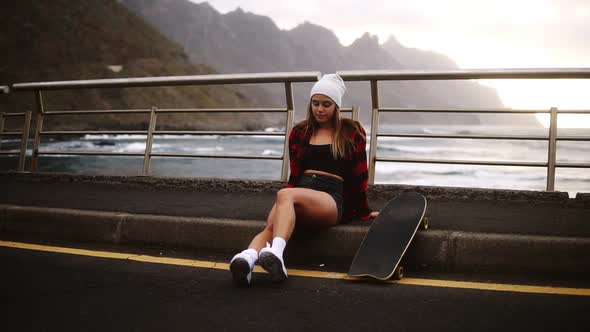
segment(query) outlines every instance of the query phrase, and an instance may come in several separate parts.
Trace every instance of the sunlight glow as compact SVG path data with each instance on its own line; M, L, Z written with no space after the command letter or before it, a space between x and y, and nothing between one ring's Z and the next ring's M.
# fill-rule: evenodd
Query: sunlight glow
M590 114L585 115L571 114L563 114L559 115L558 114L557 125L558 128L576 129L590 129ZM545 128L549 128L550 124L550 114L536 114L537 119Z
M483 80L478 82L484 85L490 86L497 89L499 95L506 107L517 109L550 110L553 107L563 110L590 110L590 80L526 80ZM590 128L590 113L586 114L564 114L558 115L558 128ZM548 128L550 120L549 114L536 114L537 120L544 126Z

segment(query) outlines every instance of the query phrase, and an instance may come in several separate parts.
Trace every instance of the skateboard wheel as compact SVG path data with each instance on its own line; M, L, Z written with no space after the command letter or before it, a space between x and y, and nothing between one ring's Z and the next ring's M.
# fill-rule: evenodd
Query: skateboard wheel
M429 228L429 221L427 217L426 217L422 220L420 228L423 230L428 230Z
M404 270L403 266L399 265L395 270L393 274L393 279L397 280L401 280L403 277Z

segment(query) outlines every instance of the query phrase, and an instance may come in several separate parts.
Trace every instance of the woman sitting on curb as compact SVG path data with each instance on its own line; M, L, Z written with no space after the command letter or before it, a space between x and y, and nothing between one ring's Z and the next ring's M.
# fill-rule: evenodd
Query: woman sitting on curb
M253 267L257 261L269 274L273 281L284 281L288 276L283 257L283 251L296 225L316 229L331 227L354 218L365 220L376 217L379 212L372 212L368 205L366 194L368 183L368 175L366 151L366 134L360 122L341 118L339 112L346 87L341 77L335 74L326 74L311 88L307 119L295 125L289 136L290 177L287 186L277 193L275 204L270 211L265 229L254 238L247 249L234 256L229 266L235 283L244 286L250 285Z

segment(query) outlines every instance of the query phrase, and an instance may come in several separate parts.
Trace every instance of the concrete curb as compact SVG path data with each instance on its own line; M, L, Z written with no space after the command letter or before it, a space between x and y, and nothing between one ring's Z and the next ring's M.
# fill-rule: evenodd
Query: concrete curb
M256 221L236 220L205 218L195 218L147 215L130 215L125 218L121 231L121 243L132 244L159 244L163 245L209 249L226 252L232 252L247 246L249 242L264 226L263 222Z
M179 192L206 191L211 191L232 193L239 192L257 194L269 193L273 194L284 187L285 183L275 180L249 180L213 178L166 177L150 176L90 175L59 173L50 173L38 172L34 173L0 172L0 180L8 181L42 183L85 183L133 187L148 191L155 191L167 189ZM528 190L492 189L465 187L424 186L391 184L375 184L369 186L367 194L370 201L384 197L393 197L402 192L410 190L418 192L431 200L470 201L510 201L549 202L559 204L570 204L574 203L585 206L590 206L590 193L578 193L575 199L570 199L567 192L554 191L556 192Z
M121 177L33 174L4 174L0 172L0 186L7 189L0 191L0 203L8 205L30 205L46 207L128 213L224 219L266 220L268 212L276 200L276 192L285 185L277 181L256 181L209 179L193 179L138 177ZM482 233L515 234L568 237L590 237L590 200L581 193L577 199L569 199L566 193L501 190L390 185L379 184L369 187L370 207L379 211L389 199L406 190L422 193L429 200L426 215L430 217L434 228L438 230L460 231Z
M127 214L119 213L53 208L27 207L25 206L5 206L5 214L3 232L26 233L43 238L56 238L70 240L92 241L114 243L119 243L121 223Z
M448 261L452 266L451 270L483 270L492 272L506 270L517 272L554 272L577 273L584 271L590 271L590 238L539 236L495 234L452 232L450 237L454 252L452 259Z
M26 234L35 238L44 238L120 244L152 244L176 247L184 247L221 252L231 254L245 248L249 242L263 227L263 221L161 216L50 208L0 205L0 228L3 233L13 233ZM556 274L590 272L590 238L564 237L429 230L417 234L404 259L404 265L412 269L426 269L435 271L492 272L528 272ZM297 231L289 243L285 258L291 262L320 263L330 262L349 264L352 260L357 248L367 232L367 226L342 225L327 230L316 232Z

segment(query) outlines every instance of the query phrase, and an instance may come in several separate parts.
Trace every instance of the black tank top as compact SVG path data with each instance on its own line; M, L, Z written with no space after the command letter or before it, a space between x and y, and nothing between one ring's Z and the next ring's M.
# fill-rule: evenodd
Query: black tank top
M302 158L302 165L303 171L308 170L316 170L337 175L344 179L347 167L347 162L345 159L339 158L335 160L333 157L330 144L317 145L309 144L305 149Z

